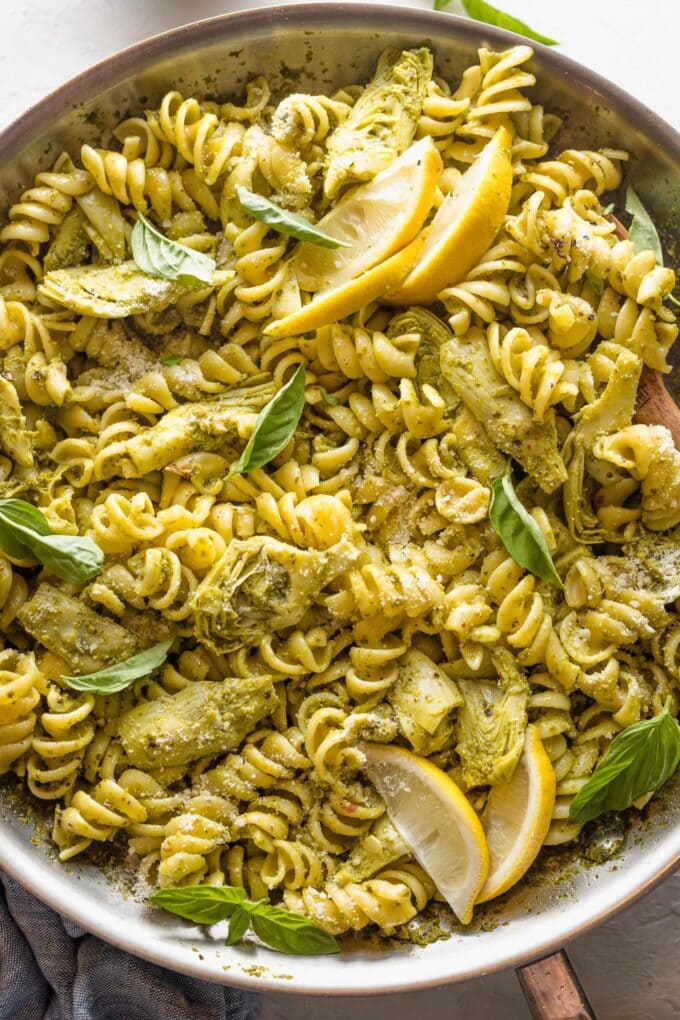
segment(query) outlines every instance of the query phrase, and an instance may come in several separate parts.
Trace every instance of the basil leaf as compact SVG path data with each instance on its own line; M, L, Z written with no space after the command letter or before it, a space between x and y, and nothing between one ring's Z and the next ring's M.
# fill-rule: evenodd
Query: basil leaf
M116 664L92 673L79 676L62 675L61 679L73 690L96 692L100 694L114 694L124 689L135 680L147 675L164 663L173 640L172 638L159 643Z
M166 237L149 222L142 213L138 213L131 235L131 247L133 258L139 269L150 275L173 280L181 276L189 277L207 284L212 284L216 265L214 259Z
M276 950L294 955L323 955L339 952L339 946L334 937L314 922L305 917L265 903L257 903L252 906L250 913L250 922L255 933L266 945Z
M171 366L176 365L186 358L186 355L173 354L172 355L161 356L159 360L161 364Z
M590 270L588 269L585 274L588 281L591 285L598 296L602 296L604 289L604 281Z
M38 536L45 536L50 534L51 530L47 521L42 512L31 504L20 499L9 498L0 500L0 548L8 555L17 559L36 560L37 558L31 550L25 529L35 532Z
M594 818L606 811L626 809L640 796L658 789L670 778L680 763L680 728L668 711L670 698L659 715L633 724L615 736L604 759L598 764L589 780L578 792L571 803L568 820L572 822L584 822Z
M659 265L663 267L664 261L663 252L659 236L654 224L632 185L627 185L625 209L633 218L628 229L628 236L633 243L637 251L652 250Z
M246 903L246 892L242 887L197 885L187 887L162 889L153 893L149 898L153 904L179 916L199 924L211 925L230 917L237 907Z
M228 933L224 943L229 946L234 945L240 941L250 925L250 915L247 909L241 906L237 906L234 910L229 920Z
M264 943L276 950L298 955L328 954L340 950L335 938L314 922L302 916L271 905L263 901L249 901L243 887L199 885L179 888L158 890L149 897L151 903L195 923L211 925L230 917L230 921L226 944L232 945L239 941L250 925Z
M525 23L515 17L496 8L483 0L460 0L467 14L474 20L511 31L549 46L558 45L557 41L534 31ZM444 10L451 0L435 0L434 10Z
M100 572L104 559L103 551L88 537L54 534L48 522L40 510L24 500L11 498L0 500L0 549L10 557L22 560L36 561L58 577L74 584L81 584Z
M268 463L284 448L294 433L303 410L305 398L305 370L303 366L299 366L295 373L262 410L258 416L253 432L243 452L227 477L231 479L235 474L248 473Z
M340 402L337 398L332 395L328 394L326 390L320 387L319 391L322 398L325 403L330 406L339 406Z
M510 464L503 475L493 480L491 486L492 496L489 514L490 523L500 538L504 546L514 561L538 577L562 589L563 584L556 570L544 537L537 523L525 508L517 496L512 481Z
M237 189L238 198L243 208L256 219L266 224L279 233L292 236L303 241L308 241L322 247L330 248L351 247L348 243L339 240L324 233L302 216L282 209L266 198L250 191L244 187L239 185Z
M76 584L81 584L98 574L101 570L104 560L104 555L101 549L88 537L53 534L37 537L32 540L31 547L35 556L47 570L64 580Z

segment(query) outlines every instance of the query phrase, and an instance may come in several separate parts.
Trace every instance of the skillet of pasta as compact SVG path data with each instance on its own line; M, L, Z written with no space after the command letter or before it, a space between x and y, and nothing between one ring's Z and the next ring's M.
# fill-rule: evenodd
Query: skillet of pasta
M609 809L640 809L677 766L680 665L680 457L668 428L634 417L642 373L671 371L666 357L679 332L670 302L676 276L664 263L650 219L629 183L631 161L626 151L560 149L560 119L529 100L531 48L519 45L501 54L484 49L457 82L438 78L429 49L384 52L371 79L326 95L272 95L265 77L254 78L236 102L167 93L158 108L127 117L99 147L64 154L18 198L0 235L0 768L54 808L53 841L62 862L108 842L122 843L149 891L229 888L309 919L333 936L356 930L398 933L434 899L446 900L464 925L477 904L502 894L522 877L542 847L574 842L591 819Z

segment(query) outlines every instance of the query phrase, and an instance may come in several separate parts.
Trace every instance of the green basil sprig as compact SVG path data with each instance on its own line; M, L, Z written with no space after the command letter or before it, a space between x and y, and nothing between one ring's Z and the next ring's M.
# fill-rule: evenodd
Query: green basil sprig
M490 523L500 538L507 551L514 561L538 577L562 589L563 584L557 572L545 539L537 523L520 501L513 486L511 474L511 467L509 463L506 472L494 480L491 485L492 496L489 514Z
M626 192L625 210L633 217L628 230L628 236L638 251L647 250L652 250L659 265L663 267L664 261L663 251L659 235L652 220L632 185L628 185Z
M228 479L237 474L248 473L268 463L284 448L294 434L304 406L305 398L305 370L303 366L299 366L295 373L261 411L256 421L253 433L240 457L229 473Z
M138 267L147 274L173 280L183 276L208 284L212 284L216 267L214 259L166 237L151 224L142 213L139 213L131 234L131 247L133 258Z
M517 18L498 9L483 0L460 0L467 14L474 20L511 31L549 46L558 45L557 41L532 30L528 25ZM444 10L451 0L434 0L434 10Z
M585 275L588 281L591 285L598 296L602 296L604 292L604 281L589 269L587 269Z
M628 727L615 736L604 759L598 764L589 780L578 792L571 803L568 821L581 823L592 819L609 810L625 810L638 798L660 788L680 766L680 728L669 712L669 698L661 713L651 719L645 719Z
M61 679L72 689L106 695L116 693L124 689L136 680L147 675L164 663L173 639L171 638L155 645L120 662L92 673L79 676L62 675Z
M351 247L349 243L341 241L326 234L302 216L282 209L266 198L250 191L244 187L239 185L237 189L238 198L243 208L253 217L269 226L279 233L292 236L303 241L308 241L322 247L330 248Z
M169 355L161 356L159 359L160 363L167 366L173 366L178 364L188 356L181 354L171 354Z
M100 572L104 561L104 552L89 538L54 533L42 512L31 504L21 499L0 499L0 549L14 559L40 563L48 570L63 580L76 584L82 584Z
M211 925L229 918L229 929L225 944L233 945L240 941L249 927L269 948L294 955L324 955L340 951L334 937L314 922L302 916L266 902L248 900L243 887L198 885L186 887L162 889L151 895L150 900L153 904L195 923Z

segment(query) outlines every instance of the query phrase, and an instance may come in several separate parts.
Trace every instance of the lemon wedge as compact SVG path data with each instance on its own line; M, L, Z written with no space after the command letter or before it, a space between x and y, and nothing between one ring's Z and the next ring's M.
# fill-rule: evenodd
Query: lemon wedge
M324 233L352 247L323 248L310 242L303 242L297 247L292 262L299 285L304 290L314 292L333 288L358 276L402 248L416 236L432 207L437 183L443 167L442 160L431 138L427 137L415 143L372 180L355 188L344 196L316 225Z
M482 821L489 849L491 862L490 872L477 902L482 903L501 895L520 880L533 862L543 844L549 828L555 803L556 780L553 768L536 728L530 724L527 729L523 751L512 776L508 781L491 788L482 817Z
M398 746L371 744L363 748L367 762L366 771L384 801L391 821L462 923L471 922L474 904L486 880L489 868L489 854L485 836L479 818L461 790L450 777L432 763Z
M325 326L353 313L365 305L381 297L403 280L415 263L422 248L423 239L417 238L407 246L355 279L346 282L316 295L307 305L285 317L271 322L264 330L265 335L275 337L291 337Z
M509 205L512 185L511 137L506 128L500 127L473 163L460 178L455 189L444 201L426 231L426 241L418 262L402 284L386 297L386 301L395 304L430 304L444 287L460 282L488 249L502 224Z

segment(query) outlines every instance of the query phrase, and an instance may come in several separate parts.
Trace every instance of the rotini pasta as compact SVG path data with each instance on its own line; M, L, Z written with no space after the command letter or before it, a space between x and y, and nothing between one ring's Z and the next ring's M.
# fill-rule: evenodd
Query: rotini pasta
M568 812L618 732L680 703L680 633L677 541L680 522L680 457L666 428L633 422L642 367L667 373L678 326L668 303L676 273L626 237L605 207L627 173L626 151L553 147L560 120L531 100L530 47L521 44L499 54L483 48L457 83L434 75L430 50L387 50L368 84L348 84L332 95L273 94L264 76L231 101L168 91L155 109L129 115L102 141L62 155L17 198L0 233L0 495L32 501L57 535L89 537L103 553L103 569L84 584L66 583L17 556L0 555L0 773L13 773L35 799L55 802L53 837L63 862L102 842L126 844L142 886L232 885L306 916L337 935L370 928L403 938L437 892L367 774L368 744L401 746L445 771L483 820L490 791L513 777L527 737L536 731L557 782L543 841L553 847L579 837ZM425 218L404 228L382 260L399 255L447 207L490 139L506 136L507 211L475 266L450 277L429 307L398 308L394 284L347 315L314 319L301 336L276 324L329 299L314 280L313 253L296 263L298 230L343 210L416 141L434 167ZM497 531L498 480L514 460L516 491L563 587L516 561ZM168 239L214 260L212 278L170 280L139 272L129 237L141 215ZM69 690L67 678L120 662L162 640L173 641L165 664L113 694ZM267 435L272 400L294 376L304 379L304 403L296 427ZM243 187L299 218L294 236L249 213ZM363 285L340 248L323 253L331 272L336 256L350 288ZM347 234L371 253L370 218L358 215ZM256 448L252 471L237 464Z

